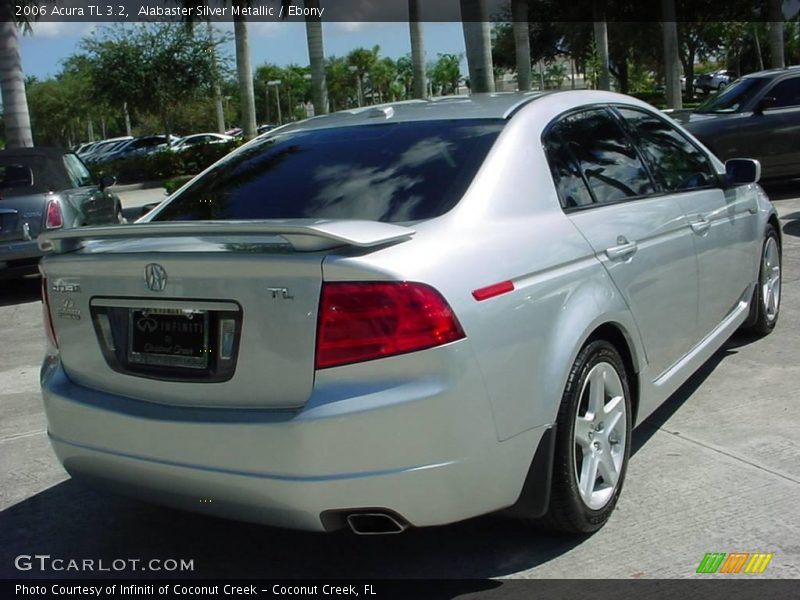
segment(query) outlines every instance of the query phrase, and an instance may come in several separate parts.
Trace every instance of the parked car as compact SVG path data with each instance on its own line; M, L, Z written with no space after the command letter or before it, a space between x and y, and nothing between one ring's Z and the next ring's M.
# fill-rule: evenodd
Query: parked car
M800 176L800 91L800 65L790 68L764 71L750 74L738 80L718 95L708 100L694 111L674 114L674 117L682 121L688 130L699 139L722 160L738 157L748 157L758 159L761 163L763 179L776 179Z
M95 158L95 162L102 162L116 160L121 160L133 156L138 156L145 155L168 149L178 138L172 135L154 135L135 138L125 142L111 151L107 152L100 157Z
M183 137L178 139L170 146L170 150L177 152L182 152L194 146L208 144L223 143L231 141L235 139L234 137L222 134L212 133L203 133L199 134L195 134Z
M119 198L107 189L113 182L113 178L105 178L98 183L94 181L91 174L76 154L64 149L37 147L0 151L0 278L15 277L36 272L41 252L37 244L39 234L46 231L67 230L82 226L124 222Z
M100 141L95 143L88 148L76 153L85 161L88 162L93 158L101 155L115 147L119 147L121 144L133 139L131 136L124 136Z
M727 70L718 70L713 72L699 75L695 78L694 83L695 88L703 92L716 91L722 90L735 80L736 76L734 72Z
M758 185L758 162L737 158L724 165L676 123L640 100L605 91L570 91L556 93L497 94L389 105L297 122L245 144L130 226L48 234L40 244L53 253L43 259L48 347L41 378L50 440L67 471L77 478L174 507L295 528L326 531L348 526L357 533L396 533L410 526L440 525L499 510L573 533L599 530L614 509L626 475L633 427L641 423L743 325L762 335L773 329L779 314L781 238L776 211ZM82 317L62 315L65 302Z

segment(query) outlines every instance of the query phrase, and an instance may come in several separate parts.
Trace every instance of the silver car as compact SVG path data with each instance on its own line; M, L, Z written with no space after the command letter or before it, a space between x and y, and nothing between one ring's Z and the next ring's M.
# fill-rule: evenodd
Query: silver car
M251 141L194 179L134 225L47 234L43 267L49 348L40 377L53 448L73 477L173 507L294 528L375 534L449 523L498 510L568 532L595 532L610 518L624 482L633 427L641 423L742 326L762 336L773 328L779 315L781 238L775 210L758 184L758 162L740 158L724 165L674 122L639 100L607 92L574 92L478 95L356 109L283 127Z
M0 150L0 279L13 278L38 272L38 263L42 253L37 243L37 238L41 232L74 228L86 225L99 225L124 222L120 198L108 189L115 181L113 177L107 175L97 182L76 154L62 148L37 147Z

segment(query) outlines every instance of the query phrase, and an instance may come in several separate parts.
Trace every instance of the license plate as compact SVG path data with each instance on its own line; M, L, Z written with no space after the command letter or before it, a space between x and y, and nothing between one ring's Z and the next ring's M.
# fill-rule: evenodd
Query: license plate
M129 314L129 338L128 359L130 363L156 366L207 369L209 362L209 314L205 311L174 309L130 309Z

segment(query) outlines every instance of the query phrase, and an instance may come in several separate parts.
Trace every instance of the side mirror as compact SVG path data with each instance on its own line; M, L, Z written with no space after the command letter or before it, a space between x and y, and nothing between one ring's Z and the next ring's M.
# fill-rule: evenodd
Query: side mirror
M744 159L738 158L736 159L731 159L725 162L726 172L726 179L728 186L744 185L759 182L761 175L761 166L759 161L754 159Z
M103 189L113 186L116 182L116 177L109 175L103 175L100 180L100 188Z
M757 104L754 112L757 114L763 114L763 112L775 106L776 102L775 98L770 96L766 96L761 98Z

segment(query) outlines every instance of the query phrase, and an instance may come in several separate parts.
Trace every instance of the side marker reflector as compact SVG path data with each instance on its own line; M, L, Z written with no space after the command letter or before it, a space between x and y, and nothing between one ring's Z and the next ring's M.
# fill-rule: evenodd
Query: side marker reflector
M475 290L472 293L473 297L478 301L486 300L515 290L513 282L509 280L491 285L486 287Z

